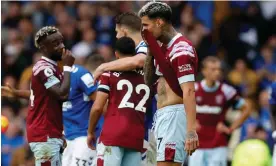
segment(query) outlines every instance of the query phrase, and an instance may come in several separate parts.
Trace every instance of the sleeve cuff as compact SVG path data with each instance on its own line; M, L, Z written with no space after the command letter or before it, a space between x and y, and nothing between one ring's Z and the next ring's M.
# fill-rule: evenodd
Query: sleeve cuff
M187 82L191 82L195 81L195 77L194 74L188 74L190 75L185 75L179 78L178 79L180 85L183 83Z

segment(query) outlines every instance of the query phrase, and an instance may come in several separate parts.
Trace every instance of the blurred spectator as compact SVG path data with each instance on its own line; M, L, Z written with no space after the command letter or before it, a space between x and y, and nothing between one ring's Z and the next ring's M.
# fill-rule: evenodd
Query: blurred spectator
M28 49L33 49L35 48L34 43L33 37L34 35L33 27L32 22L30 17L25 17L21 19L19 23L19 30L22 37L25 45L23 46Z
M36 52L33 56L33 64L30 66L24 69L24 70L21 75L19 83L19 87L18 88L22 90L28 90L30 86L30 84L32 73L32 68L35 63L40 59L43 54L39 52Z
M8 11L7 15L3 15L2 19L4 20L2 22L3 26L10 28L17 28L20 18L21 20L21 15L20 10L21 12L21 7L19 2L11 2L9 3L8 4L8 8L7 13Z
M266 141L272 151L273 146L272 129L270 119L269 107L268 98L269 97L268 92L269 91L265 90L261 92L258 99L259 103L259 108L256 107L256 104L253 104L252 100L251 103L251 108L249 108L254 110L252 114L245 122L242 126L241 133L241 141L246 140L244 139L252 138L254 135L254 130L255 130L257 126L261 126L264 130L266 132L267 138L266 136Z
M229 72L228 78L231 83L238 87L243 96L251 96L255 94L257 89L257 85L258 81L256 73L252 70L247 67L244 61L240 59L241 60L237 60L235 66L233 70Z
M110 46L106 45L99 45L98 48L98 50L97 50L102 57L104 58L105 62L107 62L111 61L115 59L114 55L113 50Z
M255 59L254 64L254 69L258 71L257 72L260 82L260 86L262 89L266 88L271 85L271 84L273 80L273 74L276 73L276 63L275 58L276 54L273 54L273 50L272 48L268 46L264 46L261 51L261 54Z
M203 22L204 26L207 27L208 30L212 29L213 25L213 18L214 6L214 2L212 1L204 1L198 2L194 1L190 1L189 3L188 1L188 5L191 5L194 10L195 17Z
M11 156L15 149L20 146L23 145L24 141L24 139L22 135L22 126L24 126L21 120L17 118L15 119L9 119L9 126L6 132L6 133L1 135L1 165L4 166L9 166L10 164Z
M178 26L178 30L185 36L188 35L189 29L192 27L194 19L193 10L191 6L187 5L183 8L183 9L181 13L180 22L181 24L179 28Z
M96 50L96 43L95 38L96 36L94 31L90 28L91 29L84 30L83 33L82 37L82 41L73 46L72 51L72 52L76 59L76 64L84 64L84 61L87 56L93 52L97 51Z
M239 144L235 150L233 158L232 166L271 166L272 160L272 158L268 147L266 143L265 142L267 135L265 131L261 126L257 126L255 130L254 131L253 139L246 140Z

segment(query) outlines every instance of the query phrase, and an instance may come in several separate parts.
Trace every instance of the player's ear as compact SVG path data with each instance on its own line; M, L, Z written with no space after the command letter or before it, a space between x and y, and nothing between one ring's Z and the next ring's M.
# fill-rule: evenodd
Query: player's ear
M43 53L47 53L47 49L46 49L45 45L41 44L40 46L39 44L39 48Z
M159 18L158 19L157 17L156 22L157 27L162 27L165 23L163 19Z
M121 29L125 37L127 37L128 31L128 29L124 28Z

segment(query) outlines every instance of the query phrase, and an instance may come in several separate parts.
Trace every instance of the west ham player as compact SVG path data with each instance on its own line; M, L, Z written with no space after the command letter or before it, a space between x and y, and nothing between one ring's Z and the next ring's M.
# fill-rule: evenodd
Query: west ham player
M105 60L99 55L94 55L86 60L85 68L79 65L74 65L71 74L70 92L68 97L68 101L63 103L63 120L65 136L67 143L67 147L64 151L62 161L62 165L67 166L77 166L79 165L88 166L92 165L93 162L96 157L96 151L88 148L86 143L87 137L88 124L90 112L93 102L96 97L97 84L92 75L93 71ZM101 130L101 126L103 122L103 118L102 117L97 126L95 131L98 138Z
M199 138L200 144L199 148L191 157L189 161L189 166L200 166L198 165L211 166L216 165L227 166L227 148L228 142L227 138L229 134L236 129L246 120L250 113L246 106L245 100L238 95L236 90L231 86L227 84L223 83L219 81L221 74L221 64L220 60L216 57L211 56L204 59L202 65L203 63L202 73L205 78L201 81L196 83L195 86L196 91L197 117L197 131ZM231 105L235 109L241 110L242 112L239 118L228 127L224 124L226 112Z
M30 97L30 103L27 118L27 138L35 157L37 166L48 166L50 165L61 166L61 152L65 143L62 133L63 129L62 122L62 101L67 97L65 97L69 92L71 67L74 63L74 59L70 51L65 49L63 42L63 37L57 28L49 26L47 26L40 29L35 36L35 44L38 49L43 52L44 56L33 66L30 91L22 91L18 90L14 92L14 95L20 97ZM63 75L57 65L57 60L62 60L64 65L63 69Z
M93 151L87 147L86 141L87 137L88 122L89 118L90 110L95 99L97 86L96 82L94 82L93 76L90 74L105 60L99 55L94 55L91 57L87 58L85 68L79 65L74 65L71 72L70 91L67 101L63 103L63 120L65 135L67 146L63 153L62 160L62 165L67 166L75 166L82 165L86 166L95 165L96 158L96 151ZM10 87L1 87L2 91L2 96L15 97L15 92L18 90L15 90ZM103 121L102 117L96 127L96 137L98 137L100 133Z
M163 63L169 64L169 68L162 69L162 73L166 70L174 70L169 77L165 79L160 71L156 71L159 75L157 90L157 105L158 109L156 114L155 135L157 146L157 165L161 166L178 165L180 166L184 161L186 157L185 149L190 156L198 145L198 138L196 132L196 110L194 84L197 65L197 55L190 41L175 31L171 23L171 19L172 13L171 9L167 4L159 2L148 2L139 12L139 16L141 17L143 29L148 32L152 33L155 38L162 43L163 55L157 55L167 59ZM149 85L155 81L153 81L155 69L153 65L153 57L148 54L145 64L145 80ZM180 97L173 91L171 86L176 86L181 87L182 91ZM173 85L168 84L168 79L176 80ZM148 42L150 49L156 49L150 47L153 46ZM160 64L157 68L161 69ZM143 38L146 40L149 38Z
M269 102L270 104L271 118L272 127L274 131L273 133L273 137L276 143L276 83L275 81L271 86L270 93L270 97ZM275 144L274 148L273 157L273 166L276 166L276 144Z
M117 72L107 72L103 73L100 79L100 83L95 101L91 111L87 143L92 149L91 142L95 142L95 138L94 131L98 120L103 111L103 108L108 100L108 104L106 114L105 113L103 128L99 139L99 143L97 148L98 166L130 166L128 165L137 166L141 166L141 151L143 148L143 142L145 129L144 126L145 114L148 101L150 94L150 90L148 86L144 84L143 75L143 70L131 70L133 71ZM125 58L135 55L135 43L130 37L123 37L117 40L115 48L115 53L117 58Z
M140 17L135 14L136 13L127 12L121 14L116 17L116 31L117 33L116 38L118 39L125 36L132 38L134 40L136 48L135 47L136 55L134 56L128 57L115 60L111 62L105 63L99 66L94 73L94 79L98 79L100 75L104 72L111 71L126 71L135 69L139 68L143 68L144 62L146 58L147 52L147 46L143 40L140 32L141 26L141 21ZM146 149L150 148L149 151L142 154L142 158L145 165L149 166L155 164L155 150L151 148L150 144L154 144L154 142L149 142L147 138L152 138L154 137L150 131L153 121L152 112L148 112L146 119L146 126L147 128L145 136L145 142L144 146ZM156 102L152 102L152 107L153 107L152 111L155 112ZM150 153L150 155L146 157L146 153Z

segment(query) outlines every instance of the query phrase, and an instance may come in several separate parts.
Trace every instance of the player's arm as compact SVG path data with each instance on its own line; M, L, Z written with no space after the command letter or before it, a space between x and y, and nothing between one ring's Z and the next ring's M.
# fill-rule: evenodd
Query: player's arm
M53 82L53 85L48 85L51 87L46 88L49 92L56 96L57 98L62 99L62 97L68 95L68 94L70 87L70 78L71 68L74 63L75 58L72 55L71 51L67 50L64 49L62 55L63 60L62 60L64 65L63 69L64 77L62 83L58 83L54 84L56 82ZM46 84L45 86L47 86Z
M97 93L96 100L95 100L90 113L89 124L88 133L94 133L94 132L96 128L97 123L100 118L101 114L102 116L103 110L104 108L108 98L108 94L104 92L98 91Z
M99 120L102 115L104 107L108 99L108 94L104 92L98 91L97 94L96 99L93 104L92 109L90 112L89 123L88 132L87 143L88 147L94 150L95 148L94 146L93 148L93 143L97 142L96 141L96 138L94 132L96 129L97 124Z
M102 73L109 71L126 71L133 70L137 68L142 68L144 64L146 58L146 54L142 53L139 53L132 57L128 57L120 59L115 60L111 62L101 64L96 70L94 73L94 76L96 80L97 80Z
M234 121L230 127L230 133L241 126L243 123L249 116L251 112L251 109L248 109L248 105L244 99L239 96L237 96L236 98L235 96L235 100L234 98L236 105L235 103L234 108L240 110L242 112L238 119Z
M1 86L1 96L11 98L22 98L29 99L31 92L30 94L30 90L18 90L13 88L8 84L5 86Z
M183 103L185 107L185 109L187 120L187 131L185 143L185 150L187 151L188 155L191 155L196 149L199 145L198 137L196 131L196 111L195 88L195 76L197 65L196 53L194 48L190 45L188 43L182 42L184 43L179 43L177 46L173 48L170 54L170 60L175 71L178 79L179 84L182 90L183 96Z
M153 87L151 86L156 82L157 78L156 74L155 73L154 58L150 53L151 52L148 52L148 56L146 58L144 65L144 78L145 84L149 86L149 87Z
M87 142L88 147L92 149L93 151L95 148L92 144L96 142L96 138L94 132L96 128L98 122L103 113L105 106L108 100L109 94L110 89L109 84L110 73L103 73L101 76L99 83L100 81L100 83L97 90L97 94L94 103L90 112L89 123L88 131Z

